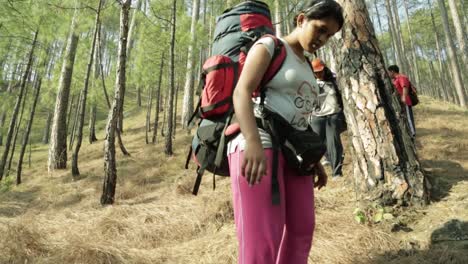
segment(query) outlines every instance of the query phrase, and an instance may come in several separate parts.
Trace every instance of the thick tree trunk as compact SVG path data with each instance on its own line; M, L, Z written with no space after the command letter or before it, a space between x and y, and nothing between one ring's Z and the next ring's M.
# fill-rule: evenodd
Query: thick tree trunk
M49 144L50 128L51 128L52 118L53 116L50 110L49 110L47 114L46 125L45 125L42 139L42 143L45 144Z
M163 69L165 57L163 52L161 55L161 60L159 70L159 74L157 87L156 98L155 114L153 128L152 144L156 144L157 132L158 125L159 119L159 115L161 103L161 88Z
M393 86L388 76L369 17L364 0L339 0L345 11L345 22L344 27L338 37L340 38L335 48L336 56L340 66L338 72L340 86L343 90L344 109L348 126L353 161L355 186L358 197L362 200L372 199L384 204L403 203L427 203L428 194L427 189L428 185L416 155L415 147L409 135L404 111Z
M128 32L128 21L129 11L131 4L131 0L124 0L121 5L120 22L120 38L118 50L119 55L116 77L115 93L112 107L109 112L108 121L106 127L106 133L104 161L104 167L105 175L103 187L103 192L100 201L102 205L113 204L115 195L117 176L115 149L115 137L117 126L117 120L121 111L122 105L122 98L124 95L126 80L126 51Z
M20 87L20 89L11 118L9 127L2 156L0 162L0 182L3 177L5 167L10 148L12 138L16 122L17 116L19 112L25 89L27 80L29 75L29 72L32 66L34 51L36 47L37 42L38 30L36 30L33 40L32 46L30 51L28 60L26 68Z
M465 108L467 107L466 102L466 96L462 80L461 73L459 65L457 56L455 51L455 47L449 25L447 11L445 5L444 0L438 0L438 2L441 14L443 27L444 27L445 39L446 39L447 51L450 58L450 64L453 76L455 88L457 93L460 105Z
M195 56L197 37L196 31L199 18L200 0L192 0L192 15L190 37L190 43L188 47L188 57L186 66L186 75L184 89L184 93L182 109L182 127L186 128L189 119L194 110L194 94L195 86L194 88L195 60Z
M98 140L96 136L95 126L96 120L97 108L96 104L93 104L90 111L89 130L89 143L91 144L97 141Z
M21 184L21 177L23 160L27 145L29 141L29 136L31 131L34 118L35 112L36 107L40 92L42 79L39 76L38 82L37 80L33 103L31 107L31 110L27 127L24 135L20 152L18 161L17 170L17 175L16 182L17 184Z
M95 21L95 27L91 46L91 50L89 56L85 78L84 85L82 92L82 102L79 109L78 113L79 117L78 120L76 144L72 154L72 176L75 177L79 176L80 174L78 166L78 159L83 137L83 131L86 109L86 105L89 81L93 64L94 55L98 29L99 31L99 25L101 8L104 0L100 0L98 6Z
M56 169L65 169L67 165L67 112L74 65L76 52L79 38L75 32L76 24L75 18L74 16L70 29L70 35L68 39L59 84L55 106L51 132L48 159L48 169L49 173Z

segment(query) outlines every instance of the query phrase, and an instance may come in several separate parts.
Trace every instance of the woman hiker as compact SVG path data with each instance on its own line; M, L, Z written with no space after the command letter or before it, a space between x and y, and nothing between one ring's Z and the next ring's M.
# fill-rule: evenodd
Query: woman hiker
M320 189L327 183L327 177L319 161L314 165L317 179L314 183L314 176L298 176L296 171L289 167L282 152L278 153L277 167L272 168L273 153L272 146L272 136L263 129L259 128L256 121L261 112L258 102L253 103L251 95L258 86L271 61L274 50L273 38L265 37L256 42L247 55L246 61L233 95L235 113L242 132L228 143L228 152L235 221L239 246L238 264L306 264L311 247L315 224L314 203L314 186ZM313 53L325 44L329 38L340 30L344 22L341 6L333 0L306 0L294 18L293 24L294 30L288 35L281 39L286 48L287 54L284 64L272 80L268 83L262 107L282 117L295 129L303 131L308 129L308 122L317 93L317 84L304 52ZM276 205L272 203L272 170L276 170L279 185L280 203Z

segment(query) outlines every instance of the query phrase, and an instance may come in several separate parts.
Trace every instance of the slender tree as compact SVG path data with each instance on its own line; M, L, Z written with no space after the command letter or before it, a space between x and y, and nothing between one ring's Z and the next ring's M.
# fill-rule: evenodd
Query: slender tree
M187 62L185 82L184 89L184 93L182 109L182 127L186 129L188 121L191 115L194 110L194 88L195 60L195 56L197 37L196 31L199 18L200 0L192 0L192 16L190 32L190 41L187 52L188 56Z
M123 0L119 2L121 6L120 19L120 38L118 50L118 63L116 77L115 93L112 107L109 112L108 121L106 127L106 133L104 163L104 167L105 175L103 187L103 192L100 200L102 205L113 204L115 195L117 175L115 151L115 135L117 127L117 119L121 112L123 94L125 89L126 81L126 51L128 32L129 8L130 10L131 0Z
M161 103L161 88L162 78L164 63L165 58L164 57L164 53L162 53L161 56L161 60L159 70L157 89L156 95L155 114L153 128L152 144L156 144L157 131L159 120L159 115Z
M448 0L449 6L454 27L457 40L458 43L461 51L461 57L463 61L464 65L468 65L468 48L466 42L467 37L466 32L466 28L462 26L462 24L456 2L453 0Z
M10 148L10 146L14 130L18 113L19 113L21 103L24 93L30 69L31 69L34 55L34 51L36 47L39 30L37 30L34 34L32 45L29 55L28 61L26 65L26 69L23 75L22 81L21 82L20 89L11 118L9 127L2 156L0 162L0 181L3 177L4 171L6 163Z
M461 106L466 108L466 96L462 80L460 68L456 54L455 47L450 29L448 20L448 16L444 1L445 0L438 0L439 7L442 19L442 23L444 28L445 38L446 40L447 52L450 58L450 63L451 69L453 76L455 88L457 93L459 102Z
M29 138L32 127L33 122L37 103L39 96L41 87L42 79L43 78L39 77L36 83L35 88L34 99L31 108L31 110L27 127L23 137L22 145L20 151L18 160L17 171L17 175L16 182L17 184L21 184L21 177L23 160L27 145L29 141Z
M167 135L165 139L165 154L171 156L173 155L172 140L172 136L174 127L173 122L174 97L175 87L175 67L174 63L175 57L174 51L175 51L176 26L176 19L177 9L176 11L177 0L173 0L172 9L171 37L170 48L170 64L169 68L170 72L170 83L168 91L168 99L166 103L168 107L166 108L167 114Z
M96 13L95 24L95 28L92 40L91 49L89 56L85 78L84 86L81 95L81 102L79 110L77 114L79 115L78 121L77 132L76 144L72 154L72 175L75 177L80 175L78 164L78 157L82 142L83 134L84 121L86 110L86 105L88 90L90 75L92 70L95 48L96 44L97 34L99 27L100 16L103 0L99 0L98 7Z
M72 20L63 63L62 67L54 113L51 132L48 159L48 169L49 173L56 169L65 169L67 165L67 122L66 118L71 84L77 47L79 38L75 31L76 29L76 13Z
M338 42L334 49L337 60L340 66L338 70L339 82L343 95L344 109L351 139L350 145L353 159L354 181L358 197L362 200L369 198L379 201L384 204L391 204L396 202L407 203L426 203L428 196L427 183L416 154L415 147L409 135L401 104L389 78L387 74L382 55L380 51L364 0L339 0L343 7L345 14L345 23L343 29L338 35Z
M43 131L42 142L44 144L49 144L50 129L51 127L52 119L53 115L51 111L49 110L47 110L47 114L46 123Z

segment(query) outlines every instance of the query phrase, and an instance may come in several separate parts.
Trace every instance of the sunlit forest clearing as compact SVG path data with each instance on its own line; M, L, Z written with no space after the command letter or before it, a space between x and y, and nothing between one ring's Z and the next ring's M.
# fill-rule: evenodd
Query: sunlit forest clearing
M97 136L101 140L91 145L84 143L82 166L83 175L75 181L68 170L48 176L46 167L47 147L35 144L32 149L32 167L25 169L23 184L18 187L12 186L0 194L0 233L0 263L103 263L236 263L236 243L228 178L218 177L216 190L212 190L211 177L205 177L199 196L191 195L194 178L193 170L185 170L183 166L190 137L177 129L174 157L166 157L162 151L163 144L159 143L155 146L144 144L144 112L135 111L127 118L124 133L131 158L119 154L118 170L122 176L118 179L116 202L113 206L103 207L98 203L102 188L102 131ZM351 177L331 183L324 189L316 192L317 227L310 259L311 263L464 263L468 259L466 226L468 219L468 136L468 111L424 97L424 104L416 110L416 121L420 132L417 142L418 154L434 185L434 201L426 208L392 212L396 217L377 224L359 224L354 218L353 212L357 206ZM352 170L348 155L345 162L345 172ZM446 121L449 116L454 123L449 126Z
M41 0L28 1L0 0L0 264L41 263L95 263L236 264L238 253L230 179L218 175L213 189L213 174L206 170L198 196L192 195L197 169L193 161L184 169L200 115L188 126L201 94L204 62L216 55L215 43L237 32L217 32L216 18L228 8L243 2L260 4L252 0ZM343 177L333 181L330 165L325 168L329 177L327 187L315 191L316 227L308 263L329 264L426 264L468 264L468 87L467 2L457 0L336 0L344 9L344 27L316 52L305 53L306 59L321 58L337 77L337 88L347 129L341 136L344 147ZM264 0L270 11L262 14L277 37L284 37L297 29L291 22L303 11L302 4L321 0ZM406 105L402 103L386 67L396 64L408 77L421 102L413 107L417 137L411 138ZM256 38L245 38L246 47Z

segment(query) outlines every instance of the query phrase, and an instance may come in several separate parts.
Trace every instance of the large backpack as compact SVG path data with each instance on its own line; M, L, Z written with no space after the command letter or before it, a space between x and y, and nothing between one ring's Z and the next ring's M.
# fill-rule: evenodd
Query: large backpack
M262 103L264 98L264 87L275 75L281 67L286 57L286 50L282 42L275 36L268 5L260 1L250 0L239 4L225 11L217 19L212 47L212 56L204 62L200 85L202 89L200 99L195 111L189 121L189 126L196 117L200 119L197 130L191 144L185 167L187 169L191 158L197 165L197 178L192 192L195 196L198 192L202 177L205 170L213 173L213 188L215 188L214 175L229 176L229 170L226 151L227 142L240 132L239 125L232 122L234 111L232 100L233 92L243 67L247 53L254 43L259 39L266 36L273 38L275 42L275 50L270 64L258 88L252 96L262 96Z

